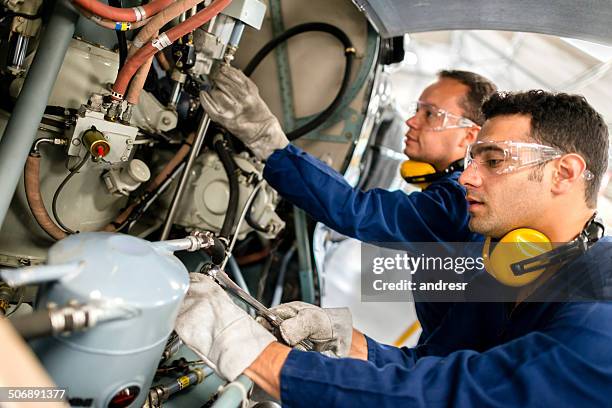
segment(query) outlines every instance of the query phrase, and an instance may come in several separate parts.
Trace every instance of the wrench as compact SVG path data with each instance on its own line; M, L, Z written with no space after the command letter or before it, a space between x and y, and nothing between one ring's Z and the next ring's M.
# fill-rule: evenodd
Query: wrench
M283 319L282 319L270 311L270 309L265 306L260 302L237 285L223 270L216 266L204 269L202 272L211 277L220 284L223 288L239 298L255 309L257 313L266 319L274 328L279 329ZM307 351L311 351L314 349L311 342L307 340L301 340L298 344Z

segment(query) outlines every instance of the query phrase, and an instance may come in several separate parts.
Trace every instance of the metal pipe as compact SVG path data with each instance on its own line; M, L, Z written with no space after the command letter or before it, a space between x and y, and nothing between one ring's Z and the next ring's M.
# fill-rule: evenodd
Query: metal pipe
M235 228L235 232L229 245L226 250L226 256L224 260L221 265L221 269L224 269L230 256L232 252L238 236L242 223L246 217L246 213L249 211L250 207L260 188L262 188L264 181L262 180L256 185L245 203Z
M290 261L294 254L296 250L296 246L294 244L286 253L283 257L274 292L271 304L272 307L279 305L282 299L284 283L287 269Z
M59 0L55 6L54 12L44 33L12 114L8 122L4 133L0 141L0 171L3 181L0 196L0 225L3 223L30 149L35 138L49 98L70 42L72 38L79 15L67 4L66 0Z
M181 82L175 81L173 87L169 103L170 108L171 107L176 108L180 99L183 84Z
M75 275L81 272L84 266L82 262L70 262L70 263L54 265L40 265L21 268L7 269L0 269L0 278L12 287L22 286L27 284L42 283L60 280L66 277Z
M13 71L18 72L22 71L23 65L26 55L28 45L29 41L29 37L26 37L20 34L17 34L17 37L13 56L12 61L12 65L8 68Z
M218 398L212 406L212 408L218 408L247 406L243 403L248 401L248 392L253 387L253 383L246 375L242 374L234 381L224 386L219 394Z
M228 261L229 267L236 283L247 293L250 294L250 292L243 275L237 262L233 256L230 256Z
M313 304L315 303L315 291L313 273L314 275L311 259L309 236L306 217L306 213L302 210L294 206L294 218L296 239L299 264L299 276L301 288L302 300L305 302Z
M168 238L178 207L178 205L186 187L190 172L190 170L202 146L206 132L210 123L210 118L208 114L204 113L198 128L196 137L187 160L185 168L182 174L169 210L166 218L160 239L164 240Z

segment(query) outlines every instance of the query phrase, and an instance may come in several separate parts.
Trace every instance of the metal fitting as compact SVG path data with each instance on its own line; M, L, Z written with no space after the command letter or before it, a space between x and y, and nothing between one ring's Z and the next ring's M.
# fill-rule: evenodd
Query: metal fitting
M51 323L53 334L57 334L82 330L94 326L97 322L97 316L96 309L88 305L79 305L75 304L73 305L49 310L49 318Z
M205 249L213 247L215 243L214 238L214 234L209 231L204 231L195 230L190 235L190 237L196 238L198 247L199 248L193 249L193 251L201 249Z
M40 138L35 141L35 142L30 152L31 155L38 155L40 154L39 149L40 149L40 145L44 143L48 143L56 145L67 145L68 141L66 139L60 138Z
M115 122L120 115L121 111L122 100L118 100L113 97L113 98L105 116L105 119Z
M122 122L125 124L129 124L132 116L133 110L133 104L128 103L128 104L121 118Z

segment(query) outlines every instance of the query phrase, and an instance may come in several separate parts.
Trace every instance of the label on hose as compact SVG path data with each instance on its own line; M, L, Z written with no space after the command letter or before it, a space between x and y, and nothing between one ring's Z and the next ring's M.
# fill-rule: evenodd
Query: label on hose
M131 23L129 22L116 22L115 25L115 30L118 31L127 31L131 29Z
M165 33L162 33L161 35L152 41L152 46L157 49L161 51L163 49L171 45L172 43L168 37Z
M190 384L190 380L188 376L183 376L179 378L178 377L177 382L181 390L189 386Z
M132 9L134 12L136 19L136 21L141 21L145 19L146 17L146 12L144 8L140 6L138 7L133 7Z

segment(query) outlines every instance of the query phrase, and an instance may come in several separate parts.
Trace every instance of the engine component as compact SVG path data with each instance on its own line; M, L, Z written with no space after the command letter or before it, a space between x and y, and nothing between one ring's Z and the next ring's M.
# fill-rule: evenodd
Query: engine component
M111 169L102 176L110 193L128 196L130 192L134 191L143 183L149 181L151 174L149 168L143 161L136 159L132 159L127 166L120 169Z
M89 152L93 157L101 158L107 156L110 151L110 145L102 133L95 128L95 126L93 126L84 132L82 138L83 142L85 146Z
M198 157L192 169L192 174L190 180L190 186L185 193L185 197L179 210L175 222L183 227L210 230L219 233L224 220L229 198L229 182L222 163L217 154L210 152L206 152ZM285 224L275 212L276 205L279 199L277 193L265 183L265 187L260 190L252 205L250 212L252 219L260 225L266 228L267 232L261 232L266 238L273 238L283 229ZM263 164L245 153L232 156L241 173L238 177L239 189L239 209L243 208L254 187L253 178L262 178ZM243 238L254 229L247 223L243 223L239 231L235 231L239 239Z
M87 106L83 105L80 110L75 125L68 130L67 134L69 141L68 155L82 157L91 150L94 157L102 157L101 162L109 165L113 165L128 161L130 157L138 131L136 127L124 125L106 120L104 113L93 110ZM100 156L97 148L101 146L106 153Z
M7 1L3 4L10 10L16 14L13 18L11 26L11 49L7 66L7 70L17 77L25 72L24 63L25 58L30 38L35 37L40 30L42 20L39 15L39 10L42 5L42 0L23 0L21 1Z
M256 29L260 29L266 12L266 5L262 2L258 0L233 0L231 4L226 7L218 18L213 29L207 31L203 29L194 30L194 42L196 53L195 63L190 73L195 76L206 75L210 73L212 66L214 60L219 60L224 59L229 50L225 48L229 45L236 46L242 32L245 24ZM233 55L234 49L229 53Z
M143 91L140 94L139 103L134 107L130 121L132 125L146 130L152 133L167 132L176 128L178 121L178 115L173 109L165 107L149 92ZM124 120L126 119L124 112Z
M45 312L48 305L82 304L106 311L115 318L84 332L43 338L31 342L32 347L58 386L67 388L70 399L91 400L91 405L105 407L118 395L135 397L134 406L141 406L146 398L167 339L173 328L175 319L189 283L187 270L171 252L181 249L196 250L207 244L207 240L194 237L164 242L152 243L130 236L99 232L73 235L56 243L49 251L48 265L1 271L2 278L12 285L53 281L54 285L43 285L39 291L36 310ZM95 371L95 381L91 380L91 371Z

